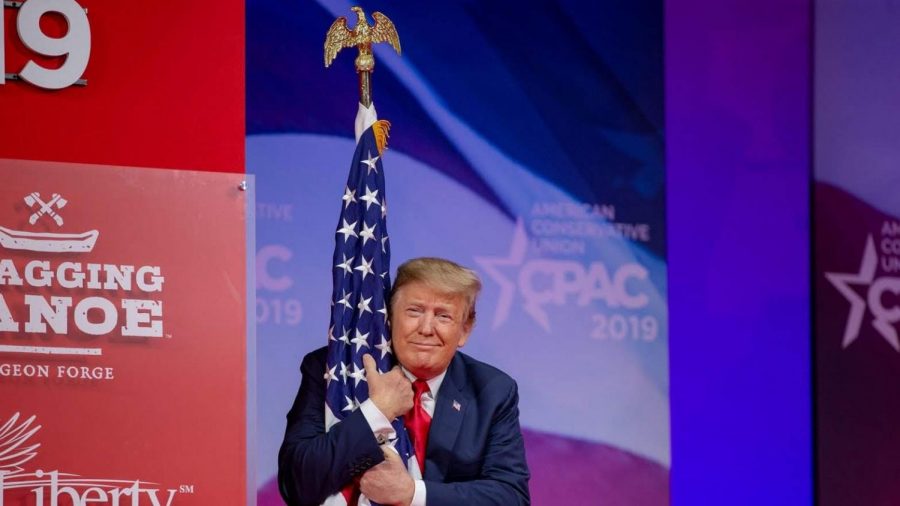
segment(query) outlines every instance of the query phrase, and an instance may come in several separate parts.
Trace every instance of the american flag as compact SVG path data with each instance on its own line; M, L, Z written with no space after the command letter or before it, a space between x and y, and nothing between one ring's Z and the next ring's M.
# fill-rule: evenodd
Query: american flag
M394 365L387 314L391 284L390 275L390 247L386 225L385 178L374 129L383 126L384 122L378 122L375 127L369 126L359 137L342 198L341 209L336 232L333 262L333 291L325 378L327 382L326 403L326 431L352 413L369 397L362 359L364 354L371 354L376 361L379 371L386 372ZM405 464L412 455L413 449L402 422L399 418L392 423L398 437L393 443Z

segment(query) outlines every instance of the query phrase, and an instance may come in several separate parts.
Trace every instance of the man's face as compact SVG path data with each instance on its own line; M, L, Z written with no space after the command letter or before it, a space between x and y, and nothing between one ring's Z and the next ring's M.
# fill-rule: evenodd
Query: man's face
M466 303L463 296L449 296L432 288L421 282L415 281L404 285L396 294L392 305L391 320L392 342L395 355L400 363L419 379L428 380L442 373L449 365L457 349L465 344L472 328L465 320Z

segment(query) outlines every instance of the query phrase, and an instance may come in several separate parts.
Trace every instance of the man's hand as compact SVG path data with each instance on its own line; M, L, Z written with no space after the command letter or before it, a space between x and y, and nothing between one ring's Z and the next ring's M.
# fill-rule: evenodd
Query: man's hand
M384 461L364 473L360 481L360 490L369 499L381 504L406 506L410 504L414 496L415 490L415 484L405 468L399 455L391 448L382 448L385 457Z
M367 354L362 357L369 391L369 397L390 422L409 411L413 406L413 391L411 382L404 375L398 365L384 375L379 373L374 359L371 355Z

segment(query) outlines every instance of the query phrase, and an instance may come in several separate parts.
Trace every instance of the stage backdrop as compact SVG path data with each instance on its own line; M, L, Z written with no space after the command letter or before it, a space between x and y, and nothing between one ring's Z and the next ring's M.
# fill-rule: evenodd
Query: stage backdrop
M900 337L900 197L900 171L897 166L900 155L897 133L900 128L900 102L896 91L900 76L897 58L900 36L895 29L900 21L900 11L885 3L835 1L816 4L815 114L815 340L818 503L824 506L866 505L883 506L896 504L900 495L900 438L896 437L900 419Z
M512 2L368 3L367 10L385 12L398 26L404 56L377 48L373 98L380 117L393 123L388 151L384 154L389 228L395 266L412 256L444 256L477 270L484 282L477 327L464 351L505 370L518 380L534 504L668 505L669 435L663 139L662 2L579 1L522 3ZM289 408L300 382L299 363L305 353L326 344L335 227L354 143L352 129L358 95L351 54L340 54L333 68L324 70L322 48L326 31L337 15L350 16L350 2L262 0L248 4L247 164L258 179L257 321L259 338L258 469L260 505L282 504L275 485L276 458Z

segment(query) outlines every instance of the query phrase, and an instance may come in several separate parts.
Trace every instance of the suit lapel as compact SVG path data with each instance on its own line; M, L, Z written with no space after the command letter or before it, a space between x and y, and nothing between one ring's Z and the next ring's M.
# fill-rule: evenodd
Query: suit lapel
M451 459L447 457L452 454L454 445L457 438L467 409L471 400L471 396L467 394L465 372L465 367L458 352L452 360L447 373L438 393L435 411L429 433L425 471L425 478L431 480L442 481L446 475Z

